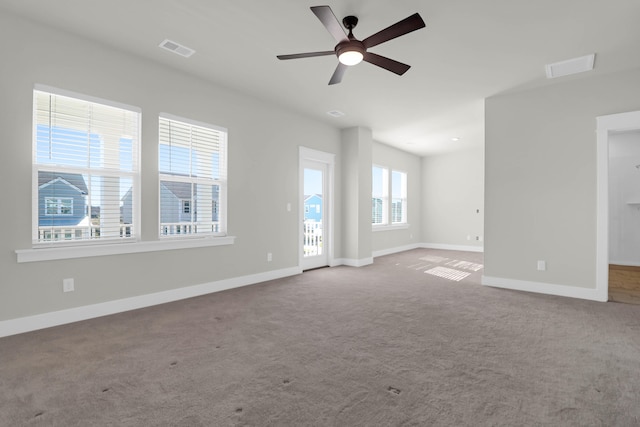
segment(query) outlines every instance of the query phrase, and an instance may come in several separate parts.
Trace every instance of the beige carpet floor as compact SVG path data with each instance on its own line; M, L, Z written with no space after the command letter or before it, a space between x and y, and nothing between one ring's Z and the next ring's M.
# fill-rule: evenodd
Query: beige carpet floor
M601 303L481 287L482 254L420 249L377 258L373 265L360 268L340 267L315 270L301 275L168 304L0 339L0 425L87 426L597 426L640 426L640 306L614 303Z

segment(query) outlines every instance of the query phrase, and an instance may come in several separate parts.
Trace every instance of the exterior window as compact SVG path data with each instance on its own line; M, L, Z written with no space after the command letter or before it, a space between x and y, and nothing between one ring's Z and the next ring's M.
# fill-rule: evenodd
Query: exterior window
M34 91L33 167L34 175L32 195L33 199L33 224L32 239L34 244L45 243L55 245L57 241L73 242L83 244L96 240L134 239L139 236L139 157L140 109L37 85Z
M391 177L392 185L392 194L391 213L392 223L394 224L407 223L407 211L406 207L407 203L407 174L403 172L392 171Z
M57 198L45 197L45 215L51 216L52 215L73 215L73 198Z
M226 194L227 182L226 161L227 133L226 129L177 117L167 114L162 114L159 120L159 148L160 228L160 237L192 235L226 235Z
M372 224L376 226L400 224L407 224L407 174L404 172L396 171L383 167L374 165L372 168Z
M378 166L373 166L372 171L372 224L377 225L388 224L388 169Z

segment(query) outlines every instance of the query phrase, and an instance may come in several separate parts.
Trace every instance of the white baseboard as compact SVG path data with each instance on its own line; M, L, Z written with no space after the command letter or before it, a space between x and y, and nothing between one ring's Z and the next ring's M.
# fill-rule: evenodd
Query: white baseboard
M0 321L0 337L8 336L65 324L118 313L212 293L290 276L303 273L300 267L296 267L284 269L233 278L154 293L79 307L9 320Z
M481 281L482 285L507 289L560 296L604 302L608 300L607 290L602 291L601 289L589 288L583 288L571 286L521 280L500 278L497 277L483 276Z
M453 245L449 244L427 243L421 243L418 247L430 249L454 250L458 251L477 252L484 252L483 246L475 246Z
M406 251L423 247L419 244L409 244L411 245L406 245L398 247L386 249L375 251L373 253L373 258L392 254Z
M373 257L367 257L369 258L357 259L339 258L333 259L329 266L333 267L343 265L354 267L360 267L368 265L373 264Z

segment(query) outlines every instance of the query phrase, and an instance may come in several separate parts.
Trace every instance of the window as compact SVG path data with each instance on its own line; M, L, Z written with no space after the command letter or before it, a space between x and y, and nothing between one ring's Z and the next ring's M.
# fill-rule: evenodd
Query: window
M82 243L99 240L134 239L139 235L139 159L140 111L135 108L38 85L34 91L33 165L34 175L32 195L33 199L33 244L45 243L54 245L59 241Z
M404 172L396 171L383 167L374 165L372 168L372 224L376 226L407 224L407 174ZM391 199L389 204L389 189L391 189Z
M166 114L162 114L159 121L160 223L160 235L164 237L191 235L226 235L226 156L227 134L226 129L173 116Z
M377 166L373 166L372 171L372 224L376 225L387 224L388 222L388 169Z
M59 198L45 197L45 215L49 216L54 215L73 215L73 198Z
M407 201L407 174L403 172L392 171L391 181L392 183L392 191L391 214L392 224L407 223L407 213L406 209Z

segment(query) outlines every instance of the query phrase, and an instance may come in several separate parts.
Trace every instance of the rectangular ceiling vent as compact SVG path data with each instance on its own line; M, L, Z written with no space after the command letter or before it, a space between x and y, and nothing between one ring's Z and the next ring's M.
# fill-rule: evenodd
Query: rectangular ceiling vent
M333 117L337 117L336 118L345 116L345 113L342 112L338 110L331 110L333 111L328 111L327 114Z
M546 74L548 79L570 75L593 70L595 58L595 53L581 57L575 58L546 65Z
M195 50L192 49L173 41L169 40L170 39L166 39L158 46L160 47L187 58L194 54Z

